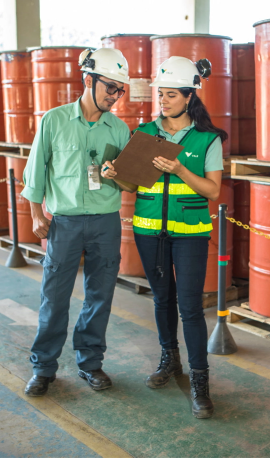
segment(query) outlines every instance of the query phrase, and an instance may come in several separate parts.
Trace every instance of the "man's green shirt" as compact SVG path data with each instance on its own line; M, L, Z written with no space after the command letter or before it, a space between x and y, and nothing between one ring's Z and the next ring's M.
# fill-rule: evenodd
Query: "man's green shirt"
M101 165L107 160L111 161L116 158L127 143L130 137L129 128L125 123L110 112L103 113L98 121L91 127L84 117L80 105L80 97L76 102L52 109L45 114L42 119L34 140L30 154L24 173L24 179L25 187L21 194L30 201L41 204L45 195L47 211L54 215L69 215L104 214L118 211L121 206L121 195L119 186L113 180L101 179L102 185L100 190L88 190L87 167L92 164L92 156L95 164Z

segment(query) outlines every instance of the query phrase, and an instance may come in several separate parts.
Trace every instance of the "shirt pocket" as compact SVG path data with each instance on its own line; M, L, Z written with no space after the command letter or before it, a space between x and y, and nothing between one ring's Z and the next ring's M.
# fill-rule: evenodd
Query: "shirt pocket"
M54 176L57 178L68 177L78 177L79 175L81 159L81 151L79 143L72 142L70 143L65 143L54 146L53 150L52 159L52 168L54 172Z
M195 206L187 206L183 205L182 207L183 217L184 222L188 225L196 225L200 223L201 222L204 224L212 223L209 214L208 205L199 205L199 204Z
M121 151L119 148L111 144L106 144L102 160L102 164L103 164L107 161L113 162L112 161L117 158Z

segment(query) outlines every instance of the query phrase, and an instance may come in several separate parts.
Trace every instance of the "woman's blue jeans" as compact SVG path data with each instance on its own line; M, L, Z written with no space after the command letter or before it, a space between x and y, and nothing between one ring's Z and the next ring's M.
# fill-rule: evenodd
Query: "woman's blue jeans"
M208 237L189 237L177 238L169 237L164 240L164 276L160 274L157 269L158 245L159 241L158 237L135 234L135 239L145 272L154 296L155 312L160 344L164 349L175 349L178 345L177 335L178 317L177 298L183 326L184 336L188 352L189 365L193 369L208 369L207 354L207 330L202 303L202 297L205 278L208 253ZM175 276L173 268L175 266Z

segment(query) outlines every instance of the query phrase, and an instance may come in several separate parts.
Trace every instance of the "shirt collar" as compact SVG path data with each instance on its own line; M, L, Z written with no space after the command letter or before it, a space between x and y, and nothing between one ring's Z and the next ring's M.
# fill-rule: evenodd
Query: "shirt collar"
M72 120L80 117L81 121L82 121L88 124L83 115L83 113L80 105L80 101L82 96L81 95L77 101L73 103L72 109L70 115L70 120ZM111 119L110 121L111 116L110 112L103 112L101 116L94 126L104 123L110 127L112 126L111 123Z
M158 128L165 132L167 132L164 129L162 125L162 122L163 118L159 116L155 121L156 124ZM186 127L181 130L181 132L186 132L188 131L195 126L195 124L193 120L191 124L191 125Z

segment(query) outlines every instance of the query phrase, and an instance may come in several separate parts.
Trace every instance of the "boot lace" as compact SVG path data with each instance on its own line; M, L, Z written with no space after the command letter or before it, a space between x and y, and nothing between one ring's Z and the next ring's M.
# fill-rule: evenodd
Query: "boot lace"
M156 372L160 370L161 369L167 369L167 368L171 361L171 354L165 350L163 351L162 352L161 359L156 371Z
M199 396L208 396L208 375L205 373L197 373L193 372L192 375L192 383L195 394L196 392L196 397Z

